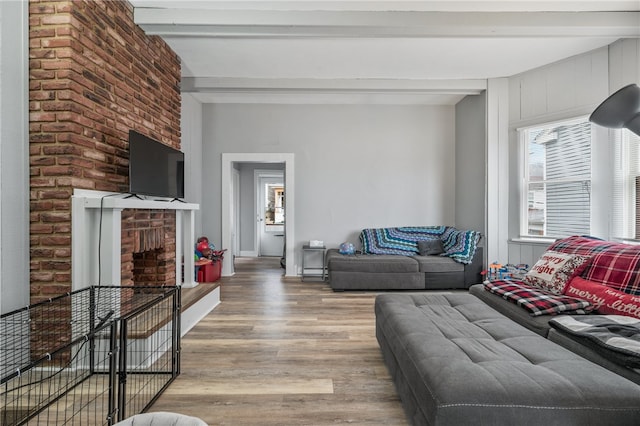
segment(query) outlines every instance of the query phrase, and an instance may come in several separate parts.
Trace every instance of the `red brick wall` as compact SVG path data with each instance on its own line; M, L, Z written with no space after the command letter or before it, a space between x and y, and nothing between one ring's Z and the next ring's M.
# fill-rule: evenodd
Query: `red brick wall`
M133 8L128 2L91 0L65 1L30 0L30 200L31 288L32 300L66 292L71 288L71 197L74 188L121 192L128 192L128 131L132 129L180 149L180 61L176 54L158 36L148 36L133 23ZM126 263L132 249L124 244L127 240L123 225L123 277L126 285L132 267ZM175 228L166 233L173 236L175 248Z

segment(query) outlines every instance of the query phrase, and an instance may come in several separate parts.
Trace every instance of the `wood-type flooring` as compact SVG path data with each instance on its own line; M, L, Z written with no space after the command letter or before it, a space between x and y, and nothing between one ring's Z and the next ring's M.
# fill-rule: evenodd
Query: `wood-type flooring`
M284 277L277 258L235 258L236 275L220 280L222 303L185 335L182 341L181 373L148 411L172 411L199 417L211 425L330 425L339 424L372 425L407 425L405 415L375 338L374 292L333 292L326 283Z

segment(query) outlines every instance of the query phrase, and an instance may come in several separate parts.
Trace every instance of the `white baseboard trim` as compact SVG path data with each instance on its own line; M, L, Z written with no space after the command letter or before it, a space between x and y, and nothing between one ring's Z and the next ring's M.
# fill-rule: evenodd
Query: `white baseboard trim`
M258 255L257 251L240 251L240 256L243 257L258 257Z
M220 285L203 297L187 309L181 313L181 337L183 336L218 305L220 302Z

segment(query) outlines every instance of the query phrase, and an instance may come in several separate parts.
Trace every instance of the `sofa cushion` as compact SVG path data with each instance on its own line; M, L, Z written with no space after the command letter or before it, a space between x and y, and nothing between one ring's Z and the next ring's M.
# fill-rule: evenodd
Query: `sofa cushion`
M574 254L570 254L549 250L544 253L536 263L526 274L524 278L524 282L530 285L535 286L558 295L562 294L569 281L575 276L580 274L588 264L591 257Z
M330 271L367 272L398 273L419 272L418 266L418 262L410 256L384 255L359 254L353 255L341 255L335 250L330 250L327 255L327 263Z
M352 290L367 290L371 291L390 290L412 290L416 291L425 289L425 274L419 272L405 273L399 273L395 272L391 273L377 272L329 271L329 283L332 289L337 291Z
M431 272L464 272L464 265L448 257L436 256L411 256L418 264L418 268L420 272L430 273Z

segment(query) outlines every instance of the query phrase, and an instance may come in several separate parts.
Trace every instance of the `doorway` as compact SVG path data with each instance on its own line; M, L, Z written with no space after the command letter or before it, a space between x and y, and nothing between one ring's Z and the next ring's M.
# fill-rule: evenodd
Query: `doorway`
M295 187L294 154L290 153L222 153L221 215L222 247L232 247L232 241L235 236L233 213L234 192L233 187L233 174L234 166L238 163L263 163L267 164L278 163L284 164L284 214L286 218L284 225L285 265L285 275L292 277L297 276L297 266L295 262ZM233 262L223 262L222 275L227 276L235 275Z
M284 170L254 170L254 186L256 194L256 211L255 244L256 250L259 257L283 257L285 222L285 201Z

